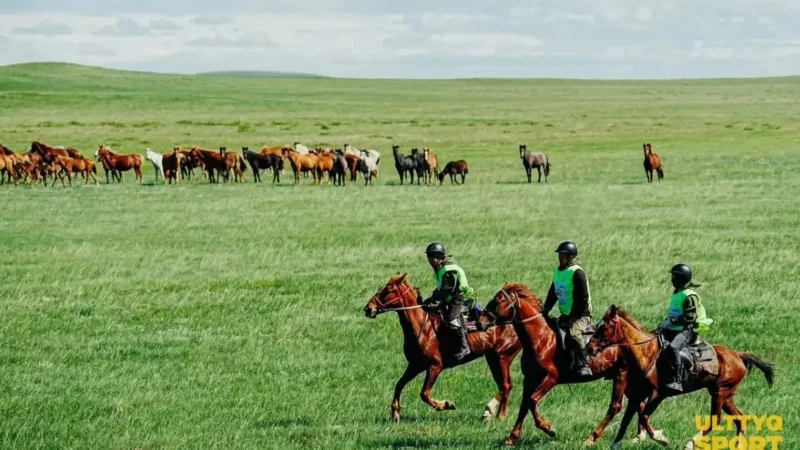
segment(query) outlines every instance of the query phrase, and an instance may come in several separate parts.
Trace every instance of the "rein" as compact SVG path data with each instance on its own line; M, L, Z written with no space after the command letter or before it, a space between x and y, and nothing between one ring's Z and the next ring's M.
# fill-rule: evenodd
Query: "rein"
M516 292L511 292L514 298L513 302L505 290L501 290L502 295L505 297L509 305L500 312L505 313L508 309L512 309L513 313L512 317L509 321L501 322L495 322L495 325L506 325L516 323L525 323L533 320L544 314L540 312L534 315L525 319L517 320L517 314L518 310L516 306L520 299Z
M400 303L405 296L409 291L410 287L406 286L404 290L401 292L394 298L388 301L381 303L377 297L375 302L378 306L378 310L376 314L380 314L390 312L402 311L418 309L424 307L421 305L416 305L404 307L388 308L386 307L395 303Z

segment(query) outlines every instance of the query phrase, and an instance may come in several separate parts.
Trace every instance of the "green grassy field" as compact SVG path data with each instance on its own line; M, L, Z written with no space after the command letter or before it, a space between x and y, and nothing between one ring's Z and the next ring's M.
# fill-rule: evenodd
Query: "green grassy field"
M652 82L611 82L544 80L384 81L154 75L48 64L0 67L0 143L22 152L35 140L73 146L90 155L103 142L122 152L166 151L174 145L239 148L292 143L377 148L383 155L377 185L293 186L288 171L281 186L254 183L209 185L200 179L177 186L158 185L148 164L143 187L128 173L125 184L82 187L3 186L0 190L0 308L0 449L497 448L509 433L520 402L522 380L517 359L509 419L483 424L478 418L495 389L483 360L443 373L433 397L455 401L457 410L437 413L419 401L420 377L406 387L400 424L389 423L392 389L405 366L398 318L389 314L370 321L360 311L368 299L395 271L405 272L427 295L434 285L422 252L429 241L442 240L465 269L483 304L507 281L522 281L544 296L556 258L552 251L562 239L576 240L591 285L596 318L612 303L622 304L651 328L664 317L670 293L668 269L677 261L693 264L705 307L716 322L708 340L758 355L778 365L776 385L768 389L760 371L747 376L735 399L746 414L783 415L785 448L796 448L800 439L796 387L800 382L795 337L800 309L797 299L800 240L799 78ZM526 421L520 448L576 449L605 413L611 384L605 382L556 388L540 406L560 435L553 441ZM465 158L471 165L465 186L399 186L391 157L391 145L431 147L442 161ZM680 449L694 433L694 414L709 414L709 396L703 392L666 401L652 419ZM519 143L547 152L554 166L548 184L527 184L517 153ZM651 142L664 161L666 181L647 185L642 167L641 142ZM597 446L607 448L618 428L618 417ZM634 448L661 448L651 442Z

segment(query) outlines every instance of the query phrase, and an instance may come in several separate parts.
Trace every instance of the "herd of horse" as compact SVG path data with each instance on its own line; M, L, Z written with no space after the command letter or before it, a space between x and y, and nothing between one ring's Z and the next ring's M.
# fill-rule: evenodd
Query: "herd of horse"
M541 299L524 283L507 283L495 294L468 330L469 356L457 362L442 357L437 331L442 320L439 313L425 311L419 290L410 283L407 275L398 273L372 295L363 309L364 316L374 319L382 313L397 312L402 330L407 367L395 385L391 408L391 421L400 422L400 397L405 386L423 371L426 375L420 394L422 401L439 411L456 409L452 401L434 399L430 392L443 370L484 358L499 391L485 407L482 419L505 418L512 384L510 366L518 354L522 353L523 395L516 422L505 444L515 444L520 437L523 422L529 412L533 417L535 426L551 437L556 438L555 428L538 412L538 405L556 385L582 383L603 379L612 381L611 400L604 418L584 442L585 447L594 444L617 413L622 410L623 396L629 399L612 450L619 449L633 415L638 417L637 442L649 438L664 446L670 442L662 431L653 429L649 419L665 398L706 389L710 395L712 423L722 423L721 412L736 416L737 436L743 436L742 413L732 399L737 388L753 366L762 371L770 387L774 380L774 365L750 353L736 351L720 345L712 345L717 357L714 366L697 364L682 393L659 391L659 368L655 361L665 344L658 334L649 333L632 315L616 305L609 307L602 319L585 334L592 377L581 377L571 370L571 358L555 320L544 315ZM699 438L711 432L711 426L695 435L685 448L696 449Z
M241 154L227 151L225 146L216 151L195 146L186 150L176 145L171 151L163 154L146 148L144 159L140 154L119 154L107 145L99 145L94 155L95 160L86 157L77 149L60 146L51 146L35 140L27 152L17 153L0 144L0 184L10 181L36 184L40 182L47 183L48 177L53 177L52 186L59 180L66 186L65 177L71 186L73 176L83 176L86 185L92 179L98 185L96 162L101 164L105 172L107 184L113 181L122 182L124 172L133 171L139 184L143 182L142 167L146 160L152 164L157 179L169 184L194 177L196 168L209 183L228 182L232 174L234 182L243 182L248 165L252 169L254 183L261 183L260 171L270 169L273 174L273 183L278 183L287 159L294 174L294 184L299 184L302 177L312 177L314 184L321 184L326 177L328 183L344 186L348 180L355 183L360 173L366 185L371 185L378 175L381 153L373 149L358 149L349 144L344 144L343 149L320 148L310 149L297 141L291 146L265 146L258 152L251 152L248 147L242 147ZM413 185L415 174L419 184L443 183L447 175L452 184L464 184L469 171L468 162L462 159L450 161L440 168L438 156L428 148L412 148L410 155L401 154L399 146L394 145L391 150L401 186L407 181ZM527 176L528 183L532 183L532 171L536 168L538 175L537 183L541 183L543 172L546 183L552 167L548 157L544 152L529 152L525 143L519 146L519 156ZM660 156L652 151L652 144L644 143L644 166L648 184L653 181L655 171L660 182L664 177Z

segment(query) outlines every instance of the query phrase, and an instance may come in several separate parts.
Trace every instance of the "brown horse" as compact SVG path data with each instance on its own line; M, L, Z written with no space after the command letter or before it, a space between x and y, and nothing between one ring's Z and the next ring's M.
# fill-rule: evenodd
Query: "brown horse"
M316 169L318 156L314 154L301 155L292 149L288 148L284 148L282 151L283 157L289 158L295 177L295 184L299 184L300 180L300 173L306 171L312 172L314 179L314 184L317 184L317 174Z
M643 399L651 395L645 406L641 422L650 436L666 446L668 442L665 438L659 439L649 423L649 417L665 398L676 395L671 393L655 392L659 385L658 367L656 361L662 349L659 337L646 332L637 320L620 307L611 304L587 347L590 354L612 348L619 347L629 369L629 381L634 398ZM764 373L768 385L772 387L774 376L774 365L750 353L739 352L720 345L714 345L718 366L718 374L712 374L703 369L684 383L684 390L679 395L706 388L711 396L711 417L721 424L721 409L731 415L742 416L741 412L733 400L736 389L752 367L756 367ZM633 412L630 400L612 449L619 449ZM708 435L710 428L700 432L687 444L685 448L694 448L699 438ZM737 435L743 435L741 420L735 420L737 427Z
M468 163L464 160L460 160L456 161L451 161L447 163L442 171L438 175L440 186L443 182L445 175L450 175L451 184L463 184L465 182L465 178L468 173ZM456 180L456 175L461 174L461 183Z
M408 364L407 368L395 385L394 396L391 407L392 419L395 423L400 421L400 396L405 386L423 371L427 374L420 394L423 401L438 411L455 409L455 405L450 401L442 401L431 398L430 393L440 373L447 368L454 367L452 361L443 358L437 336L440 319L437 315L426 313L420 304L420 292L408 283L407 274L396 274L370 298L363 310L366 317L373 318L384 312L397 312L404 335L404 354ZM455 365L461 365L479 358L485 357L499 391L487 405L483 415L483 419L491 419L497 406L497 418L504 418L507 413L507 404L512 385L510 374L510 365L520 350L520 345L512 326L498 326L486 331L472 332L468 334L468 344L472 352Z
M544 171L545 179L545 183L549 174L551 165L547 156L545 153L541 152L532 153L528 151L526 145L522 143L519 148L520 157L527 176L528 182L532 183L532 169L536 167L538 174L538 182L541 182L542 171Z
M650 143L643 143L644 161L643 163L648 183L652 183L653 179L653 170L657 172L659 183L664 178L664 174L660 157L657 153L652 153L652 148Z
M210 183L218 183L218 176L224 173L227 169L227 164L220 154L211 150L203 149L196 146L190 150L189 155L191 159L201 162L207 173L208 177ZM217 172L217 177L215 177L215 169Z
M332 182L330 173L333 168L334 164L334 152L329 149L325 149L317 148L316 151L317 157L316 170L317 178L321 184L324 175L327 174L328 179L328 183Z
M141 169L143 162L142 156L138 154L116 154L110 147L100 144L95 154L96 158L101 161L105 170L107 179L107 184L109 184L108 173L112 171L112 176L116 178L118 182L122 182L122 172L131 170L135 171L137 180L142 184L142 174Z
M90 175L96 185L99 184L95 175L97 174L96 164L91 160L83 158L73 158L65 156L57 155L54 158L54 165L60 169L51 186L54 186L55 182L60 178L63 186L67 186L64 182L64 176L66 175L69 181L69 185L71 186L71 178L72 174L83 173L85 180L85 185L88 184Z
M348 170L350 173L350 181L353 182L357 181L358 165L359 157L353 154L347 153L343 155L347 164Z
M514 429L504 443L512 445L520 438L522 424L529 410L533 416L536 426L550 436L555 437L555 432L550 423L540 415L537 409L538 404L552 388L559 384L583 383L600 379L613 379L611 400L605 418L585 441L585 445L591 445L599 439L609 423L621 409L624 394L628 395L630 405L638 406L640 411L644 405L642 400L632 403L632 398L628 392L628 376L625 364L619 349L611 348L588 360L593 373L593 377L580 377L570 370L571 359L567 350L560 346L555 330L558 326L542 314L541 300L526 285L519 283L506 283L487 305L480 318L483 328L495 323L512 324L522 344L523 355L521 368L524 376L522 402Z
M173 147L172 153L164 153L162 156L162 163L163 175L166 183L172 184L173 179L177 185L179 181L178 173L183 172L184 162L186 161L188 152L180 150L180 147Z
M55 156L57 155L66 156L72 158L85 159L85 157L77 150L73 148L54 148L38 141L33 141L30 148L29 153L37 153L48 163L52 163Z
M0 154L0 178L0 185L5 184L6 172L8 175L8 179L9 183L13 177L15 185L19 181L19 176L16 169L17 165L15 161L10 155Z
M425 180L426 184L430 184L432 180L438 177L439 171L438 162L438 158L435 153L431 152L430 148L425 147L423 151L424 160Z
M280 146L265 146L260 150L260 154L264 156L270 155L274 155L280 157L284 156L283 155L284 148L288 149L292 147Z
M231 170L234 174L234 182L243 182L243 174L247 167L242 156L234 152L227 152L226 147L220 147L220 156L225 161L226 167L224 174L224 179L227 183Z

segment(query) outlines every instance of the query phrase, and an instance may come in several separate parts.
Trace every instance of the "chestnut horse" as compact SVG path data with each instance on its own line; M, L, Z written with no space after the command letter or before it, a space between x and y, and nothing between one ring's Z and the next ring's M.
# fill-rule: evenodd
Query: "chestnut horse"
M92 160L83 158L73 158L65 156L55 155L53 161L54 165L60 169L51 186L54 186L55 182L60 178L64 187L66 185L63 180L64 176L66 175L69 181L69 185L71 186L71 175L75 173L83 173L85 180L85 185L88 184L90 175L97 186L98 181L95 175L97 172L96 165Z
M664 174L660 157L657 153L652 153L652 148L650 143L643 143L644 161L643 163L648 183L652 183L653 179L653 170L657 172L659 183L664 178Z
M234 175L234 182L243 182L243 174L247 167L242 156L234 152L227 152L226 147L220 147L220 157L225 161L226 167L224 174L224 181L228 181L230 172L233 171Z
M289 148L283 148L282 152L284 157L288 158L291 164L295 177L295 184L299 184L300 180L300 173L304 171L311 171L314 178L314 184L317 184L317 174L316 169L318 156L315 154L308 154L302 155Z
M96 158L101 161L105 170L107 179L107 184L109 183L108 172L112 171L112 177L115 177L118 182L122 182L122 172L130 170L134 170L136 174L136 179L142 184L142 174L141 169L143 162L142 156L138 154L116 154L110 147L100 144L95 154Z
M218 183L218 176L223 174L227 169L227 164L220 154L211 150L203 149L196 146L190 150L189 155L192 160L197 160L202 164L208 175L209 183ZM217 177L215 177L214 171L217 170Z
M426 375L420 396L424 402L439 411L456 409L451 401L434 400L430 395L437 378L444 369L454 367L453 363L441 354L437 334L441 319L436 315L427 313L422 308L419 290L409 284L407 274L396 274L370 298L363 310L366 317L374 319L380 314L388 312L397 312L404 335L404 355L409 364L396 384L391 409L392 420L398 423L400 419L400 398L403 388L418 375L424 371ZM472 332L468 334L468 344L471 350L470 354L455 365L460 365L485 357L499 391L493 399L487 404L483 414L485 420L491 419L497 407L497 418L504 418L507 413L507 404L512 385L509 367L520 350L519 342L512 326L497 326L488 331Z
M586 446L591 445L599 439L609 423L621 409L624 393L629 397L629 407L638 405L640 412L643 406L643 400L633 401L629 391L627 370L621 352L616 348L611 348L588 360L593 376L589 377L580 377L570 370L571 359L567 351L560 346L554 329L556 325L542 313L541 300L526 285L519 283L506 283L487 305L480 318L483 329L493 324L512 324L521 343L523 354L521 367L524 377L522 401L515 426L504 444L512 445L520 438L522 424L529 410L533 416L536 426L550 436L555 438L556 434L550 422L540 416L537 406L550 390L558 384L568 384L581 383L603 379L613 379L611 400L605 418L585 441Z
M431 152L430 148L425 147L423 151L424 161L424 176L426 184L430 184L434 179L438 177L439 171L438 162L438 158L435 153Z
M633 412L630 409L633 398L643 399L653 394L646 403L641 421L649 435L663 445L669 444L666 439L660 439L649 424L649 418L664 399L676 395L686 394L705 388L711 396L711 420L721 424L721 409L730 415L743 416L733 399L736 389L753 366L762 371L769 386L773 384L775 366L750 353L736 351L720 345L713 345L719 368L717 376L703 370L683 385L684 389L681 393L661 392L652 393L659 387L659 376L656 361L662 349L658 337L646 332L636 319L629 314L621 307L612 304L606 312L601 323L587 346L587 351L591 354L611 348L619 347L629 369L629 380L632 393L617 436L612 446L613 450L621 449L621 443ZM686 446L688 450L696 447L698 438L709 434L711 427L699 432ZM742 422L736 418L737 435L743 436Z
M161 161L165 183L172 184L173 178L177 186L180 177L178 175L179 172L184 173L184 166L187 161L187 156L185 155L185 151L181 151L178 147L173 147L172 153L163 153Z
M332 182L330 173L333 168L334 162L334 152L328 149L317 148L315 151L317 156L316 170L317 178L321 184L322 183L323 175L327 173L328 179L328 183Z
M38 153L46 163L52 163L56 155L66 156L72 158L85 159L85 157L77 150L73 148L54 148L38 141L33 141L30 148L29 153Z
M0 185L4 183L7 174L9 183L13 177L16 183L24 170L22 166L24 162L24 155L17 154L10 149L0 144L0 156L4 156L3 161L0 161ZM25 178L27 179L27 174Z
M447 163L442 171L438 175L440 186L443 182L445 174L450 176L451 184L459 184L455 176L461 174L461 184L465 183L465 178L468 173L468 163L464 160L460 160L456 161L451 161Z

